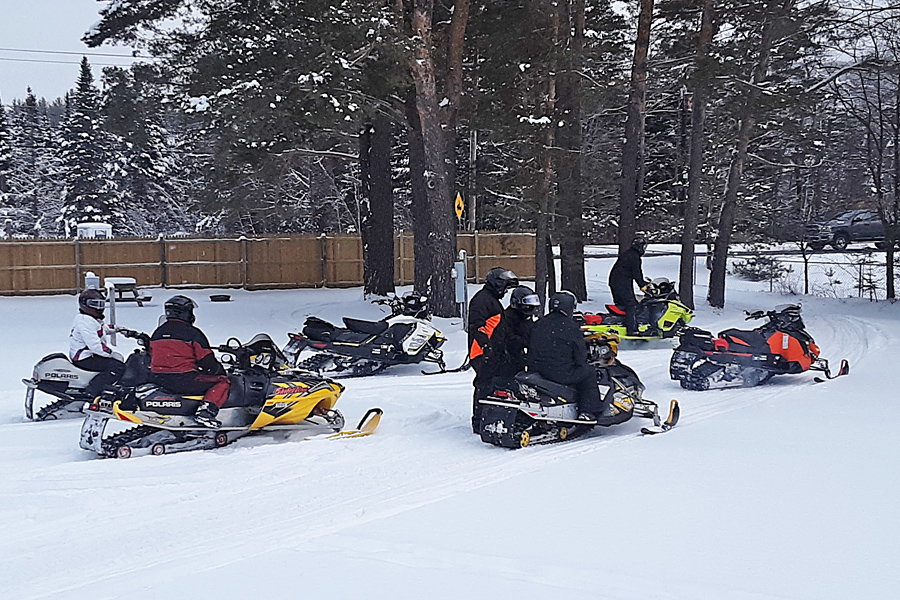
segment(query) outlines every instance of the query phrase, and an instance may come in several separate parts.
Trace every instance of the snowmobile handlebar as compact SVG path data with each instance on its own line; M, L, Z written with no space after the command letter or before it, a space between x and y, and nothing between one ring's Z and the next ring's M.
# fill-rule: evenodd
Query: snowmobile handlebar
M127 338L135 339L139 344L146 349L149 349L150 336L146 333L121 327L116 327L115 331Z

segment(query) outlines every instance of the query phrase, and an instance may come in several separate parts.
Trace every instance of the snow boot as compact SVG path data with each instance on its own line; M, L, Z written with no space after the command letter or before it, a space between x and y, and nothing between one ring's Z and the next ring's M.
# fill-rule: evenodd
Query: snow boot
M213 429L218 429L222 423L215 418L218 413L218 407L213 403L206 401L201 404L195 413L194 418L201 425Z

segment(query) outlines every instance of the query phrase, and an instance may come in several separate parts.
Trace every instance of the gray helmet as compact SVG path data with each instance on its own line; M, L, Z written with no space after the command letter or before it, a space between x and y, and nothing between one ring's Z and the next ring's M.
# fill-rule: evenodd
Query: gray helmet
M182 320L192 324L195 321L194 310L197 306L196 302L186 296L180 295L175 295L164 303L165 317Z
M577 303L577 298L571 291L563 290L552 295L550 299L549 306L550 312L559 312L568 317L572 317Z
M512 292L510 299L509 306L514 309L526 315L531 316L536 315L540 309L540 299L531 288L523 285L515 288Z
M494 267L488 273L485 278L485 286L498 298L502 298L506 293L510 289L518 286L518 277L511 271L501 267Z

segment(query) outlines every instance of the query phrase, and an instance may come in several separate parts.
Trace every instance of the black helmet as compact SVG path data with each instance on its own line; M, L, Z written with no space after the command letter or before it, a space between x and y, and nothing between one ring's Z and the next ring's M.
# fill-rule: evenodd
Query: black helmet
M498 298L502 298L508 290L518 285L518 278L512 271L499 267L494 267L488 273L485 279L485 286Z
M195 321L194 310L197 306L196 302L185 296L175 295L164 303L165 315L168 318L177 319L192 323Z
M86 289L79 295L78 302L80 312L101 320L104 317L105 299L102 293L96 289Z
M533 290L526 286L522 285L515 288L512 292L510 299L509 306L514 309L526 315L531 316L536 315L540 309L540 300Z
M563 290L552 295L550 299L549 308L550 312L559 312L568 317L572 317L577 303L577 298L571 291Z
M638 251L641 256L645 253L648 243L646 239L642 236L636 236L632 242L631 247Z

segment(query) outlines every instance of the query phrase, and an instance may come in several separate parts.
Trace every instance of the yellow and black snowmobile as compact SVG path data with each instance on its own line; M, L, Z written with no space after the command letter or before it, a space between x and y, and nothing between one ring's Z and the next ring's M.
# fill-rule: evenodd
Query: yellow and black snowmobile
M657 278L645 287L645 295L639 302L637 317L637 325L638 333L630 336L627 332L624 308L612 304L606 305L608 312L596 314L584 312L582 328L585 333L612 333L624 340L641 340L645 341L677 337L692 319L693 311L679 300L674 283L664 278Z
M533 372L521 372L511 380L495 386L495 391L486 398L479 401L484 406L479 425L479 433L483 442L509 448L519 448L535 444L557 442L577 437L597 426L606 427L623 423L634 417L650 419L654 425L641 427L641 434L650 435L668 431L676 425L680 415L680 409L676 400L671 400L669 417L663 422L656 402L643 397L644 386L634 371L616 359L619 339L615 334L595 333L585 336L589 361L596 369L598 387L610 406L608 413L595 416L593 420L584 419L579 413L577 401L578 395L574 388L551 381Z
M82 427L80 446L102 456L124 458L139 454L161 454L220 447L250 433L266 430L303 430L313 432L323 428L336 437L355 437L372 433L380 420L381 410L374 407L367 412L356 430L344 431L344 416L334 407L345 387L334 381L288 368L286 358L267 334L258 334L246 345L233 338L226 345L216 348L222 355L231 384L228 398L218 412L220 427L212 429L197 422L193 416L203 400L202 396L180 396L154 384L145 384L127 391L120 397L110 394L97 398L86 410L86 417ZM136 425L112 435L104 435L108 425L117 421Z

